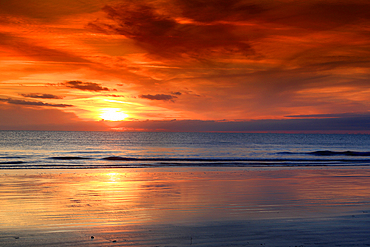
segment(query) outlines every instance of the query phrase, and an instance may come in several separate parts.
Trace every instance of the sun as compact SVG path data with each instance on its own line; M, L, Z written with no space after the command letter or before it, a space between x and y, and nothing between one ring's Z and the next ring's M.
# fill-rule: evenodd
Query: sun
M100 116L103 120L112 121L121 121L127 118L129 115L123 112L118 108L104 108L103 110L102 108L102 113Z

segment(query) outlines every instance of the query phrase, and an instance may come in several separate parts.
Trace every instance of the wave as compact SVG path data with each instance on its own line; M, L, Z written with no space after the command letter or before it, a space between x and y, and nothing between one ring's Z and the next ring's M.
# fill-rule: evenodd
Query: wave
M107 157L103 158L103 160L116 161L183 161L198 162L217 161L230 161L228 162L237 161L252 161L256 160L256 159L246 158L157 158L159 157L153 158L139 158L127 157L113 156L109 156L111 157ZM260 159L258 159L258 160L262 160Z
M130 164L124 163L102 164L60 164L46 165L24 164L25 163L0 165L0 170L9 169L108 169L112 168L116 169L125 168L137 168L170 167L213 167L217 168L240 167L250 168L255 167L268 167L272 168L283 167L295 168L304 167L347 167L370 167L370 161L364 163L324 163L313 163L309 162L305 163L293 163L289 162L285 163L267 163L261 162L243 163L239 162L233 163L216 163L212 162L208 163L158 163L149 164L145 163Z
M112 156L108 157L102 158L102 160L113 161L140 161L145 162L143 161L152 162L274 162L297 161L309 161L307 160L316 161L328 161L325 159L312 159L290 158L160 158L156 157L150 158L143 158L125 157L115 156Z
M349 151L345 151L341 152L335 151L323 150L325 151L319 151L311 152L310 154L317 156L338 156L336 155L345 156L357 156L361 157L361 156L365 157L370 156L370 152L363 152Z
M0 159L21 159L25 157L15 156L0 156Z
M71 156L65 156L67 157L61 156L57 156L59 157L52 157L49 159L60 160L81 160L92 159L87 157Z
M323 151L304 152L280 152L277 154L294 155L304 155L323 156L343 156L362 157L368 157L370 156L370 152L349 151L339 151L321 150Z
M361 152L347 151L341 152L325 150L324 151L304 152L290 152L274 153L279 155L267 157L238 157L234 158L226 157L204 157L200 158L188 157L147 157L103 156L76 156L28 157L17 157L19 160L14 160L15 157L6 157L10 160L0 160L0 169L79 169L110 168L139 168L162 167L307 167L330 166L370 166L370 152Z
M28 162L20 161L10 161L8 162L0 162L1 165L5 165L16 164L23 164Z

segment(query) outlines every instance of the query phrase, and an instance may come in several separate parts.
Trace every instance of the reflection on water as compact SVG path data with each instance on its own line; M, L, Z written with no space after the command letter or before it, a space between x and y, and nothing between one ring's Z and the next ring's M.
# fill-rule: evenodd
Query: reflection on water
M308 217L348 214L350 211L369 209L370 188L369 169L327 169L319 170L297 169L259 169L235 168L231 169L201 168L152 168L150 169L93 170L29 170L4 171L0 172L0 219L0 229L45 228L71 229L80 227L139 224L182 224L215 221Z

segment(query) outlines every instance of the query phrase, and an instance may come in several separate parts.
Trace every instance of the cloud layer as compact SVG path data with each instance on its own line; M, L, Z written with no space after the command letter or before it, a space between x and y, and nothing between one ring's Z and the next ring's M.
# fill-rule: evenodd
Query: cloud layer
M215 0L211 2L202 0L103 0L78 2L69 0L63 2L52 0L44 3L34 0L0 1L0 77L1 107L18 107L20 114L36 109L52 109L76 115L79 122L101 120L101 114L109 109L116 109L127 114L135 126L142 122L163 125L163 129L185 130L194 125L194 130L220 130L253 131L274 130L300 130L301 126L308 130L348 128L358 126L352 130L367 129L367 114L370 110L370 40L369 36L370 16L370 3L364 0L342 1L336 0L314 1L282 0ZM178 119L173 124L170 119Z
M324 118L301 118L295 119L273 120L269 119L248 121L217 121L185 120L159 121L142 121L124 122L120 125L115 127L116 129L120 129L128 131L167 131L174 132L178 131L191 132L264 132L299 133L363 133L370 134L370 114L352 114L351 116L347 116Z

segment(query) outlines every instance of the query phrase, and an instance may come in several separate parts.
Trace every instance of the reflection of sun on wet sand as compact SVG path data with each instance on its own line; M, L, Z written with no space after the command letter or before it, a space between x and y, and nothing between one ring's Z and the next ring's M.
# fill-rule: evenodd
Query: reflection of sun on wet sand
M0 173L1 182L0 193L1 202L0 213L0 246L37 246L64 245L79 246L83 245L100 246L110 245L129 246L314 246L365 246L370 243L370 204L368 200L370 196L370 171L366 169L338 168L334 169L244 168L151 168L149 169L89 170L7 170Z

